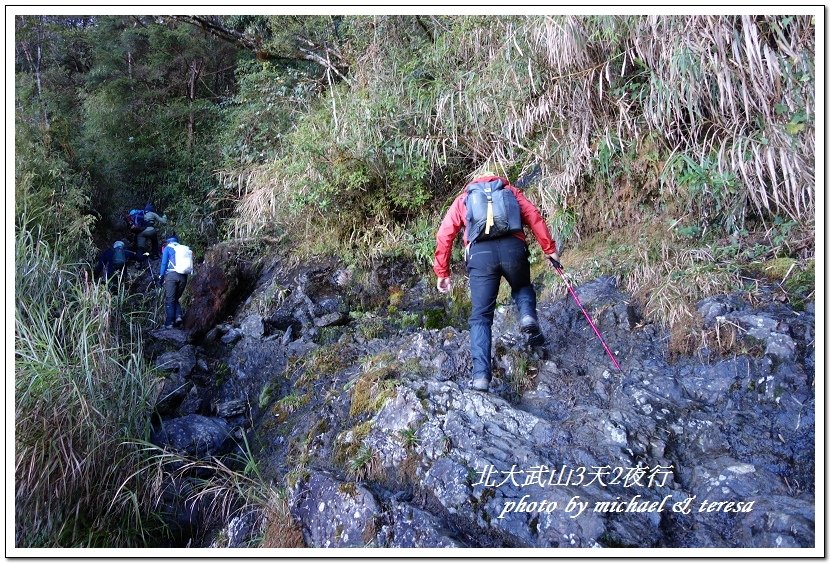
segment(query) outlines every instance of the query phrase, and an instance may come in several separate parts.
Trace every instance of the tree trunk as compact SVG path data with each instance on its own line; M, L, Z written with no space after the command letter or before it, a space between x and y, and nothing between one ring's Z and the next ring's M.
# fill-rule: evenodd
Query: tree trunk
M190 63L188 86L188 97L190 108L188 119L188 151L192 151L195 132L195 115L192 106L196 98L197 84L204 64L202 60L196 59Z
M41 46L39 45L35 48L36 52L36 56L33 56L31 48L28 42L21 42L21 48L32 71L35 77L38 100L42 102L42 79L40 70L42 55ZM42 107L44 125L48 130L49 126L49 119L45 107Z

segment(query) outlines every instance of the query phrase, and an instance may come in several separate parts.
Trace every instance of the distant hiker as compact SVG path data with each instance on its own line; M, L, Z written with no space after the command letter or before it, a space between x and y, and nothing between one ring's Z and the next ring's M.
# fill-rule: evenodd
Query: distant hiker
M159 274L159 282L163 284L165 295L165 328L170 328L182 322L183 313L179 300L187 284L188 276L192 271L193 262L191 249L184 245L179 244L178 239L175 235L169 237L162 253Z
M124 270L128 263L136 259L136 254L125 248L124 242L119 240L114 243L112 247L103 252L100 257L95 269L95 274L108 279L113 275Z
M536 294L530 278L529 252L525 238L524 226L529 226L545 255L559 262L556 246L540 212L519 189L510 184L508 180L485 171L473 179L451 204L437 232L433 269L437 277L437 290L443 294L451 291L450 262L453 242L459 232L464 227L463 238L472 305L469 321L473 370L473 389L488 391L491 375L492 325L500 281L503 276L511 287L513 299L518 309L521 330L528 335L531 346L544 346L545 340L537 321Z
M158 215L155 211L153 204L148 202L144 209L134 209L129 212L127 221L130 226L130 230L136 234L136 248L138 253L149 253L149 258L153 259L159 257L158 226L167 224L167 217Z

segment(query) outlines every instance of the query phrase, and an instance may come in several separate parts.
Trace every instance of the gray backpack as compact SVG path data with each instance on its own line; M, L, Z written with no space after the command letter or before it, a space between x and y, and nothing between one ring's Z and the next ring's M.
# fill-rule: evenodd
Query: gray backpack
M465 200L467 225L466 238L468 242L495 239L521 231L522 227L521 216L518 202L513 192L505 187L505 183L500 178L487 182L478 182L469 184L466 189L467 195Z

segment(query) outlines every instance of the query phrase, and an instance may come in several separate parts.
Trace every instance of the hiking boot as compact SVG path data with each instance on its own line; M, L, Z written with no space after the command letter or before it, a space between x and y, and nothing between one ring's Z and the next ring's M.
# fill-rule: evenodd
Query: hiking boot
M165 329L172 329L173 327L173 325L171 324L166 324L162 327Z
M527 315L521 318L520 324L521 330L524 334L529 334L533 335L539 333L540 329L537 320L533 316Z
M180 325L183 321L182 317L177 317L174 323L174 325Z
M528 341L529 345L533 347L540 347L546 345L546 340L544 335L539 331L537 334L529 336Z
M479 376L474 376L472 384L473 389L485 392L489 390L490 378L489 376L481 375L477 375Z
M546 341L544 336L541 331L538 323L536 319L529 315L525 315L520 322L521 331L528 335L528 342L531 346L536 347L545 345Z

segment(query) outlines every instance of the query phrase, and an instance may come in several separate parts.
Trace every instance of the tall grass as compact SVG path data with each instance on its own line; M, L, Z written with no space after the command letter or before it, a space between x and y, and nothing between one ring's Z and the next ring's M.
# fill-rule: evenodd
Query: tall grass
M165 450L147 442L136 441L133 445L142 450L144 462L122 487L126 489L132 484L149 483L153 490L153 498L160 502L166 489L176 489L182 507L193 511L199 522L198 529L191 530L187 538L189 546L199 547L210 541L212 547L230 547L225 532L236 517L253 518L254 527L244 547L304 547L301 528L291 515L288 489L277 485L264 475L250 448L248 441L244 437L236 453L221 457L195 458L172 451Z
M349 80L326 90L324 96L285 138L285 151L272 163L225 174L239 199L234 228L239 237L269 225L323 220L334 248L351 235L341 232L344 206L374 239L397 233L390 223L400 224L400 192L414 201L413 213L442 206L467 172L486 161L512 178L538 164L542 171L532 196L551 217L563 210L576 216L576 237L641 220L660 208L684 215L688 222L723 225L733 232L743 227L747 215L785 215L805 226L813 225L815 210L814 136L815 25L810 16L447 16L418 22L407 16L373 17L368 33L359 33L370 20L347 19L359 41Z
M138 328L123 319L121 308L126 297L122 291L113 294L105 284L91 280L82 267L64 265L59 254L30 229L24 217L16 234L15 323L15 546L20 547L143 547L154 532L147 527L145 508L151 504L141 484L116 496L120 486L141 463L141 454L127 442L148 436L151 407L148 376L141 356L141 336Z
M728 292L739 286L739 274L736 267L729 264L719 264L707 248L679 248L677 243L663 240L658 253L638 247L635 256L636 264L625 280L624 287L641 305L646 318L655 319L668 328L670 336L667 350L670 355L688 354L700 348L703 343L704 333L701 319L696 307L697 302L705 297Z
M562 261L571 271L571 281L577 285L601 275L616 276L620 289L633 297L646 323L655 322L666 328L668 334L665 351L672 357L687 355L713 343L711 331L704 329L703 321L696 304L706 297L740 291L748 299L753 299L753 289L744 285L746 273L771 261L752 258L754 250L747 246L740 248L738 244L728 247L721 238L704 243L677 235L670 225L655 223L648 230L632 226L626 229L616 229L604 235L597 235L576 249L565 254ZM724 329L718 340L718 350L726 350L724 335L726 327L719 327ZM774 254L779 249L764 245L764 253ZM783 262L788 268L796 261L786 258ZM561 294L561 289L555 284L550 290Z

